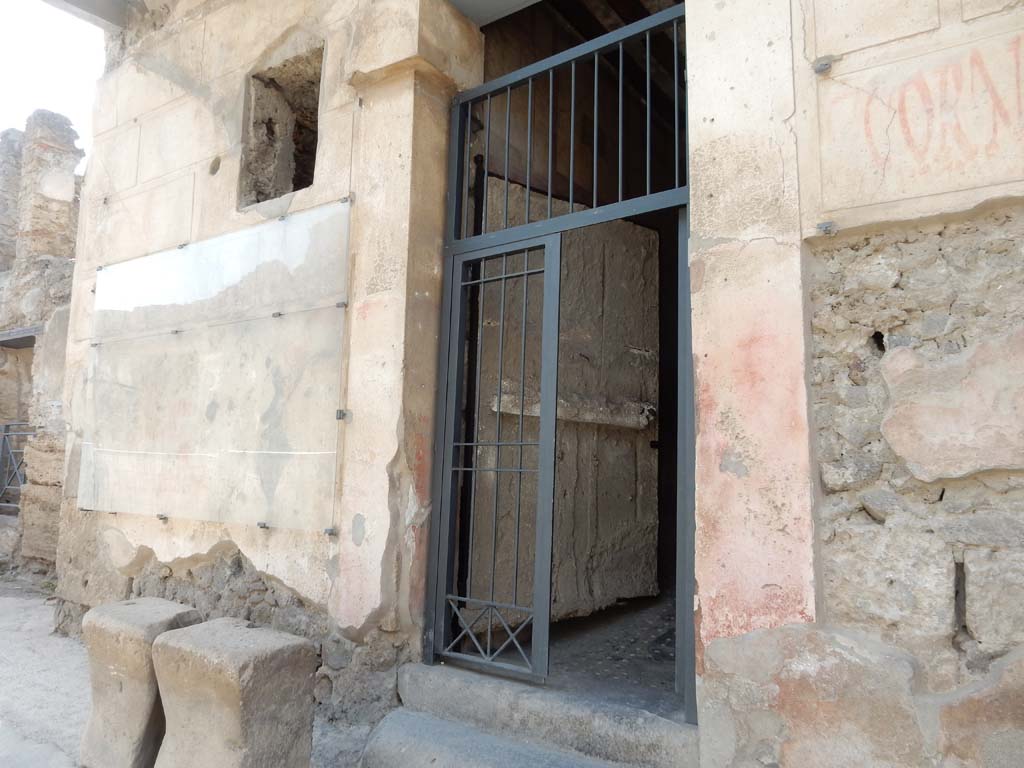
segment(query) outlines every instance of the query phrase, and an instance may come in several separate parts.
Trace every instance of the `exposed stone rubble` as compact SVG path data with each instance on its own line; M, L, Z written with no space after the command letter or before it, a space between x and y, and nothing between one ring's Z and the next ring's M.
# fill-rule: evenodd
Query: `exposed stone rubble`
M214 765L229 768L248 766L276 766L280 768L308 768L311 756L313 719L313 684L316 661L315 647L306 640L274 630L256 628L245 620L224 618L166 632L153 643L153 660L168 727L156 763L156 768L192 768L197 765Z
M24 132L14 129L9 129L0 133L0 271L6 272L13 264L16 252L19 214L18 201L20 189L21 170Z
M2 419L27 422L36 434L26 440L25 453L26 482L20 492L18 551L6 557L44 569L55 561L64 470L64 425L63 405L64 363L81 182L74 172L84 153L74 145L78 138L67 117L41 110L30 115L24 132L6 130L0 140L0 313L0 331L11 332L36 330L34 347L1 350L0 380L7 384L13 377L12 370L24 369L18 393L5 386L3 392ZM0 544L0 560L9 548Z
M72 595L83 602L61 599L57 609L57 632L72 636L79 635L81 622L90 602L110 593L133 599L159 598L195 607L203 620L232 617L306 638L318 646L321 662L316 674L315 697L326 717L351 724L375 724L399 703L396 688L397 668L409 658L409 651L395 634L377 630L359 644L346 636L321 607L311 603L277 580L262 573L230 542L219 544L204 555L168 563L162 562L149 550L143 552L127 566L118 570L110 564L103 566L96 549L86 546L84 538L74 553L75 558L94 558L90 579L96 590L85 588Z
M243 205L261 202L310 186L313 182L318 138L318 110L323 62L322 46L301 55L295 56L252 75L250 79L248 114L244 143L240 198Z
M1020 435L1024 433L1024 395L1018 350L1024 331L1024 265L1020 243L1024 236L1024 208L1011 206L974 214L959 222L937 221L819 243L812 258L813 354L812 393L824 496L819 521L827 621L872 632L915 654L922 662L926 687L941 692L985 672L990 661L1024 642L1024 615L1009 598L1024 580L1024 472L1020 472Z
M94 607L85 617L83 623L83 638L89 654L92 695L92 708L79 753L79 762L86 768L151 768L164 738L165 721L152 660L152 643L164 632L198 623L202 619L196 609L152 597Z

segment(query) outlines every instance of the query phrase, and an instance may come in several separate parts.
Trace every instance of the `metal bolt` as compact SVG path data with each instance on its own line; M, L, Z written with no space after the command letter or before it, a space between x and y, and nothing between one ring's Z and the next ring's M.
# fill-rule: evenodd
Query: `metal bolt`
M279 312L274 312L272 315L273 318L279 318L283 316L283 312L277 311Z
M324 534L330 537L338 537L338 532L337 528L333 527L329 527L324 529Z
M164 514L157 514L156 516L158 520L165 523L168 522L168 516Z
M338 301L336 305L337 308L341 308L343 309L348 308L348 302L346 301Z
M178 249L183 249L187 247L188 245L187 241L186 243L182 243L177 246Z
M838 59L831 54L817 58L812 64L813 70L816 74L821 75L827 74L831 71L833 63Z
M336 413L336 420L342 421L348 417L349 413L348 411L343 409L339 409Z
M257 525L258 528L266 530L270 528L269 524L265 522L258 522Z
M830 236L834 236L838 231L838 225L833 221L827 221L816 224L816 228L820 234Z

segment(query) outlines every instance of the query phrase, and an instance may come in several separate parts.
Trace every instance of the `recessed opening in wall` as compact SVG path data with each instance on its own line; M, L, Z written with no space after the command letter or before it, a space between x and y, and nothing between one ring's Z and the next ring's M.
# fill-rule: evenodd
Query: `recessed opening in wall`
M318 139L319 96L323 61L323 47L318 47L251 75L248 88L248 106L243 148L240 188L240 206L246 206L276 198L313 185Z

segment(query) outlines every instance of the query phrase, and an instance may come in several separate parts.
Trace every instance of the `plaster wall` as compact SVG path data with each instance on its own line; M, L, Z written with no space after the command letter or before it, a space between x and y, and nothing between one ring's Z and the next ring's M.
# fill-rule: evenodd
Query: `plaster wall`
M341 649L321 670L317 698L355 720L377 718L392 701L396 661L418 652L425 546L441 257L447 101L454 88L474 85L480 77L481 41L478 31L441 0L408 0L386 4L356 0L306 0L302 2L185 0L135 15L125 32L108 38L108 71L100 82L96 105L95 142L86 180L69 330L65 399L69 406L68 461L58 564L61 625L71 630L84 607L133 594L187 595L209 615L237 615L284 626ZM252 519L192 520L170 513L165 522L143 509L127 509L115 515L80 509L78 481L90 421L124 433L126 413L111 407L96 413L90 357L98 319L93 309L97 270L188 243L210 243L262 223L344 199L351 200L349 254L344 328L325 324L309 332L331 341L345 418L335 421L335 405L324 415L337 435L337 479L325 509L294 510L301 524L260 529ZM315 178L311 187L249 207L238 205L245 97L250 75L320 45L324 51ZM202 493L223 494L232 481L214 471L199 479ZM234 585L240 599L210 600L227 583ZM218 372L200 364L197 373L215 380ZM409 368L424 372L415 382L402 375ZM285 408L302 394L285 395Z

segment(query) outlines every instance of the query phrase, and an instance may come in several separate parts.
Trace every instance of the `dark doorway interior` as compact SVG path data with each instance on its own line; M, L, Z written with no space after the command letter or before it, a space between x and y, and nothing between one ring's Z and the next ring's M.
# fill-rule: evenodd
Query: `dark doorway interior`
M523 71L461 95L453 119L452 183L459 201L450 212L453 283L445 415L449 421L439 508L443 516L432 650L445 658L693 722L676 690L692 695L692 648L677 649L693 628L677 609L676 592L692 589L691 564L677 524L690 504L676 502L689 477L678 454L680 388L679 361L690 356L680 348L683 295L678 267L685 253L685 101L682 10L678 7L555 59L537 62L671 3L547 0L486 28L486 78Z
M596 405L589 414L580 406L571 415L591 417L598 423L581 425L563 417L557 421L555 501L552 582L551 685L682 719L682 704L675 692L676 489L677 285L678 239L675 211L667 211L580 230L563 237L559 370L559 402L580 404L579 384Z

